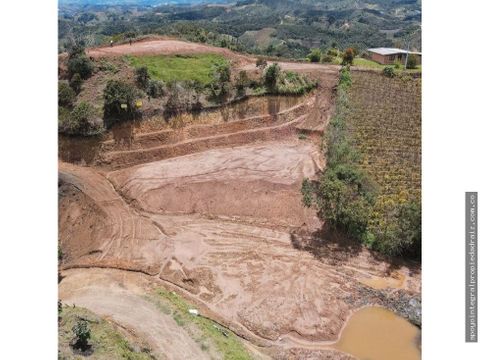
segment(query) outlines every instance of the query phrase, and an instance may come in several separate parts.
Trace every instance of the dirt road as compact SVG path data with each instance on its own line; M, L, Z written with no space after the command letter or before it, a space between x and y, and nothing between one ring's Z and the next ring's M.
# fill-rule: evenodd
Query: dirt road
M156 306L143 298L148 283L144 277L136 273L110 270L91 269L79 271L75 270L65 271L60 288L60 296L66 304L84 307L120 325L134 336L147 342L151 348L153 355L160 359L184 360L211 359L181 326L177 325L171 315L160 312Z

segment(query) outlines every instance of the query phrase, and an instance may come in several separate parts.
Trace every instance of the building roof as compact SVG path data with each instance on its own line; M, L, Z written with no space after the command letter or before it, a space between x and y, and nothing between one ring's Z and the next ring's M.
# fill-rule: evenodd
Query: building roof
M406 50L395 48L388 48L382 47L380 48L374 48L366 49L370 52L376 53L382 55L404 54L410 54L421 55L421 53L419 52L408 51Z

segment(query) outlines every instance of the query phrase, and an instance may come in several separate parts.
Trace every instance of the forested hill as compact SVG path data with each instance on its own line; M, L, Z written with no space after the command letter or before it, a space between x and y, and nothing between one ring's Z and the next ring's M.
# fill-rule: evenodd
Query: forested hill
M127 37L150 34L171 35L198 42L205 42L215 45L252 53L294 58L304 58L311 48L348 47L355 47L360 51L370 47L406 47L409 41L413 49L421 50L421 2L416 0L240 0L236 1L212 0L206 2L199 0L129 0L116 1L107 0L60 0L59 11L59 27L60 51L62 51L69 38L82 38L89 45L95 45L123 39Z

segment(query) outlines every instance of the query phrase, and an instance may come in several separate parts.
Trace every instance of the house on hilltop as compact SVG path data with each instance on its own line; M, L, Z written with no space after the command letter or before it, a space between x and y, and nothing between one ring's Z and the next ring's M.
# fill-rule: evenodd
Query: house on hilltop
M371 60L381 64L387 65L388 64L393 64L398 61L405 64L407 53L410 57L411 55L416 56L417 60L420 65L421 61L421 53L419 52L409 51L401 49L395 48L371 48L367 50L369 53Z

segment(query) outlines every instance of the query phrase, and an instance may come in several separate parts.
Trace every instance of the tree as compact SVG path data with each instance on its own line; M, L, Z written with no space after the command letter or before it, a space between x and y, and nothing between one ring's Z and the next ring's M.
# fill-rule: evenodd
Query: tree
M115 120L124 119L131 119L136 111L135 103L139 96L137 91L133 85L120 80L109 80L103 92L104 102L104 114L106 118L115 118Z
M245 94L245 90L249 85L250 80L249 79L246 71L242 70L242 72L241 70L236 78L235 85L235 86L237 90L237 94L240 96L244 96Z
M277 83L280 73L281 70L279 64L275 63L271 65L266 69L264 77L264 81L265 85L270 92L274 92L276 91Z
M342 65L352 65L355 56L354 53L354 49L350 48L347 48L344 53L343 56Z
M310 62L317 63L321 61L322 54L320 49L316 48L315 49L311 49L311 51L307 56Z
M72 57L71 55L67 64L68 69L69 77L72 78L74 74L78 73L82 79L88 79L92 74L94 69L93 62L84 55L79 55Z
M146 89L147 88L150 77L148 73L148 70L146 66L141 66L143 67L136 68L135 72L136 78L136 82L142 89Z
M75 92L77 94L79 94L82 88L83 82L82 78L81 77L78 73L75 73L72 78L71 78L69 83L72 88Z
M75 337L74 347L77 348L81 349L83 351L87 350L89 346L88 342L91 336L91 332L88 324L87 321L79 319L75 324L72 329L73 332Z
M418 61L416 56L414 55L409 55L408 58L406 66L407 69L416 69L418 65Z
M59 82L58 87L58 102L59 106L70 107L72 106L76 96L75 92L67 83L63 82Z
M212 94L214 98L224 98L228 96L230 89L229 87L231 79L231 71L229 63L222 63L216 65L213 70L213 76L214 80L211 84L211 88Z

